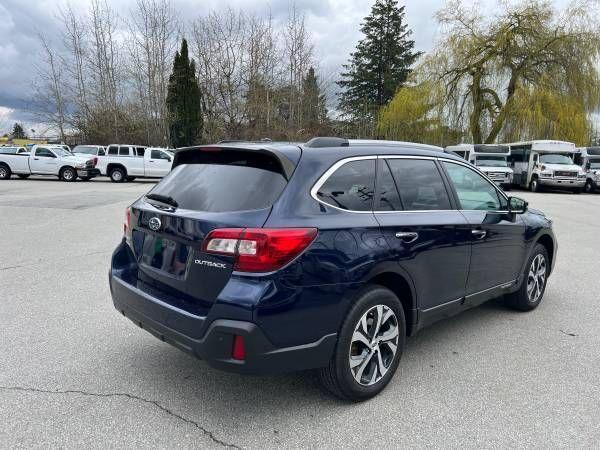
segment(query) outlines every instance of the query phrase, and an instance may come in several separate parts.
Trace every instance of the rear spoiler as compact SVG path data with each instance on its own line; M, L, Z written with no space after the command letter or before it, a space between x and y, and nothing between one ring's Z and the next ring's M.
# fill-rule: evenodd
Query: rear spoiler
M215 162L220 159L217 155L223 155L225 160L235 157L236 154L241 156L244 153L248 153L253 154L260 158L260 156L273 159L277 162L279 170L285 177L288 182L296 167L296 163L289 159L286 155L274 148L260 148L230 146L226 147L218 144L216 145L210 145L187 147L176 149L175 151L172 169L182 164L197 164Z

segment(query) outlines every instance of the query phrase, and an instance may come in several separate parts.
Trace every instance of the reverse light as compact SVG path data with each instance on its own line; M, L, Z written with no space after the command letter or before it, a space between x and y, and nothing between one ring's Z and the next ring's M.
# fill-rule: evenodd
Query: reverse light
M234 270L246 272L269 272L279 269L289 263L303 252L317 236L318 230L314 228L229 228L212 230L206 237L203 244L203 251L210 253L235 256Z

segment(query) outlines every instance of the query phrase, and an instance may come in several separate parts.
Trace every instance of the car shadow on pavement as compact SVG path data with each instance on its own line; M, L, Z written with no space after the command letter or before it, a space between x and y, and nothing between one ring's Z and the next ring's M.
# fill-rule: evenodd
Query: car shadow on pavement
M240 427L277 414L280 420L288 416L291 421L296 413L317 417L332 407L351 407L352 403L342 401L334 398L320 389L316 372L310 371L270 376L247 376L219 371L210 367L203 362L164 343L154 343L149 335L147 339L141 339L138 346L122 347L130 350L132 354L120 356L137 364L128 366L130 370L129 376L139 379L140 383L133 382L133 387L138 395L148 389L147 383L151 383L151 392L160 393L161 398L168 398L170 408L175 409L182 414L210 414L211 418L221 423L235 421ZM422 330L415 336L408 339L400 369L390 385L375 401L384 401L389 390L402 390L403 383L417 383L427 370L436 371L436 367L430 368L428 361L436 361L457 353L466 334L473 337L495 324L516 320L519 314L505 308L500 300L494 300L481 306L465 312L449 320L444 320Z

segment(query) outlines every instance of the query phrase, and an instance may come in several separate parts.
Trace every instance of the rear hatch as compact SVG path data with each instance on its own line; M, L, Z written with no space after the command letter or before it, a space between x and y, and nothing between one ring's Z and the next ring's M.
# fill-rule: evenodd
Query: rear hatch
M138 279L157 296L168 302L170 298L184 303L176 305L193 313L202 314L212 303L229 280L233 270L234 257L228 255L203 252L203 243L208 234L215 229L243 228L261 228L267 220L273 204L282 193L300 157L300 149L290 155L262 149L225 148L209 146L181 150L176 154L172 172L159 183L147 194L132 206L129 228L130 243L138 265Z

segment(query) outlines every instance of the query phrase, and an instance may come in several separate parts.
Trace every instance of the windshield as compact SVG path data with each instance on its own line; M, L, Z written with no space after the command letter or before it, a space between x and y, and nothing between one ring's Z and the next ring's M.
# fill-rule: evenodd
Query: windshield
M539 162L543 164L570 165L574 164L571 157L566 154L541 154L539 160Z
M68 156L72 156L72 153L62 148L56 147L58 148L52 148L52 151L58 156L64 157Z
M476 156L476 166L499 167L507 167L507 161L505 156Z
M96 155L97 151L97 147L87 146L78 146L73 149L73 153L79 153L91 155Z
M598 160L591 160L590 163L590 169L594 169L595 170L600 169L600 159Z

